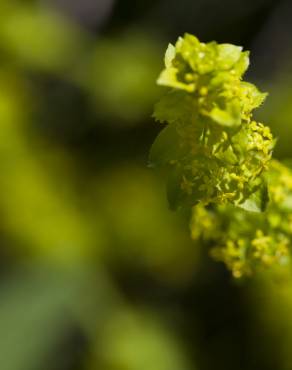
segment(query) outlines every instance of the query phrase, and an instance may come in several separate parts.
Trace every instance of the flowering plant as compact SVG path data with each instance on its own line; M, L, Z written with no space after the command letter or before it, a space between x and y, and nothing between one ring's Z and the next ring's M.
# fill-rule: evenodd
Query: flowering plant
M292 174L288 168L278 162L271 159L275 141L269 128L253 118L253 111L263 103L267 94L259 91L255 85L242 80L243 75L249 64L249 53L238 46L213 42L205 44L192 35L186 33L183 38L179 38L175 45L169 45L165 55L165 67L158 79L158 84L168 88L166 93L155 106L154 116L157 121L166 124L152 145L149 158L150 164L163 170L167 177L167 193L170 206L174 209L192 208L191 231L193 239L212 246L211 254L216 260L223 261L236 277L250 274L258 266L269 266L275 263L288 263L288 248L292 234Z

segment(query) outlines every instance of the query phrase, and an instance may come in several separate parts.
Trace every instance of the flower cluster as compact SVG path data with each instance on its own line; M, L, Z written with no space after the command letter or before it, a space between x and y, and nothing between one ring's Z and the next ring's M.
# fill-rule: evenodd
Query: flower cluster
M211 203L220 204L230 203L239 207L259 212L265 207L266 193L263 175L271 158L274 141L269 128L254 120L252 111L264 101L266 94L262 93L252 84L242 81L242 77L249 64L248 52L243 52L241 47L228 44L202 43L194 36L187 34L174 45L169 45L165 57L165 67L158 80L158 84L170 88L155 107L154 117L159 121L167 124L153 144L150 155L150 164L166 168L168 175L168 197L172 207L192 206L200 202L205 206Z
M289 261L289 251L292 235L292 173L288 168L276 161L272 159L270 167L265 176L268 184L270 200L265 213L260 213L248 212L244 210L230 206L219 206L207 209L200 204L193 208L191 223L191 232L193 240L200 240L203 244L212 245L211 252L211 256L215 259L225 263L227 267L232 273L234 277L240 277L252 274L256 269L270 266L276 264L287 264Z

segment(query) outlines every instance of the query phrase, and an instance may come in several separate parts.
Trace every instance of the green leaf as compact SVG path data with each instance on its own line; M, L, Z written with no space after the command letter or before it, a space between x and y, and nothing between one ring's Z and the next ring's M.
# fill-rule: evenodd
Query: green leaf
M220 160L232 165L234 165L238 162L238 158L235 154L233 149L231 145L228 145L225 150L220 150L213 155Z
M265 211L269 201L268 190L267 184L264 182L252 195L243 202L242 203L238 203L237 206L247 211L254 212L261 212Z
M169 164L172 159L177 159L179 152L179 137L173 125L167 125L158 135L155 140L150 150L149 160L149 164L151 167L155 167Z
M176 52L174 45L170 44L169 44L165 54L165 58L164 60L166 68L168 68L172 67L172 62L175 56Z
M214 121L223 126L231 127L234 126L239 126L241 123L239 102L237 100L233 100L235 101L228 103L225 110L221 109L218 107L213 108L210 113L210 116Z
M182 91L171 90L171 91L164 95L156 105L154 111L153 115L156 120L160 122L166 122L170 123L179 122L187 123L191 118L194 114L193 103L191 99L188 94Z
M243 109L247 111L251 111L256 108L257 108L263 103L266 98L268 94L260 92L258 88L254 85L250 83L246 82L241 82L241 86L243 91L243 101L244 105Z
M244 51L246 52L242 52L239 60L234 67L234 71L235 71L237 75L241 77L245 72L248 69L249 65L249 51Z
M193 92L195 88L194 84L190 84L184 83L179 81L177 76L178 72L177 68L171 67L170 67L163 70L158 79L157 82L158 85L166 86L182 90L189 92Z
M231 44L220 44L217 46L218 50L218 54L219 54L217 63L219 68L225 70L231 69L239 60L241 55L242 49L242 47L233 45Z

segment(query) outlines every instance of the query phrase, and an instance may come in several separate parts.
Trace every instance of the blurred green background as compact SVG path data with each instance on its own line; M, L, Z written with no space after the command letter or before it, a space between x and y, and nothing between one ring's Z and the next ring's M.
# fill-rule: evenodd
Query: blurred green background
M202 41L232 42L251 50L251 67L247 77L271 94L258 116L272 127L279 140L275 155L281 159L292 157L292 45L292 2L275 0L49 0L29 1L0 0L0 331L0 370L266 370L292 370L292 271L276 271L241 282L234 282L223 266L212 261L205 250L190 240L187 215L172 213L167 206L163 179L147 167L147 155L152 142L161 128L151 117L153 106L162 92L155 84L167 44L185 32L195 33Z

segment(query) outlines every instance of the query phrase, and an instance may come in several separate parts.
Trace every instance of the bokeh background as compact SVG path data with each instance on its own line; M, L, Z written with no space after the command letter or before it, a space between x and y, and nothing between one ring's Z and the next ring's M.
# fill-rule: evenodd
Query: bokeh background
M234 281L224 267L209 258L208 251L191 242L187 216L170 212L166 200L163 178L147 167L147 155L152 142L162 127L151 118L154 103L163 92L154 83L163 65L163 55L167 45L185 32L193 33L203 41L231 42L251 50L251 66L246 78L271 94L257 116L270 126L279 140L274 155L282 160L292 157L292 5L291 1L265 0L0 0L0 366L2 370L292 370L292 276L290 271L276 271L239 282Z

